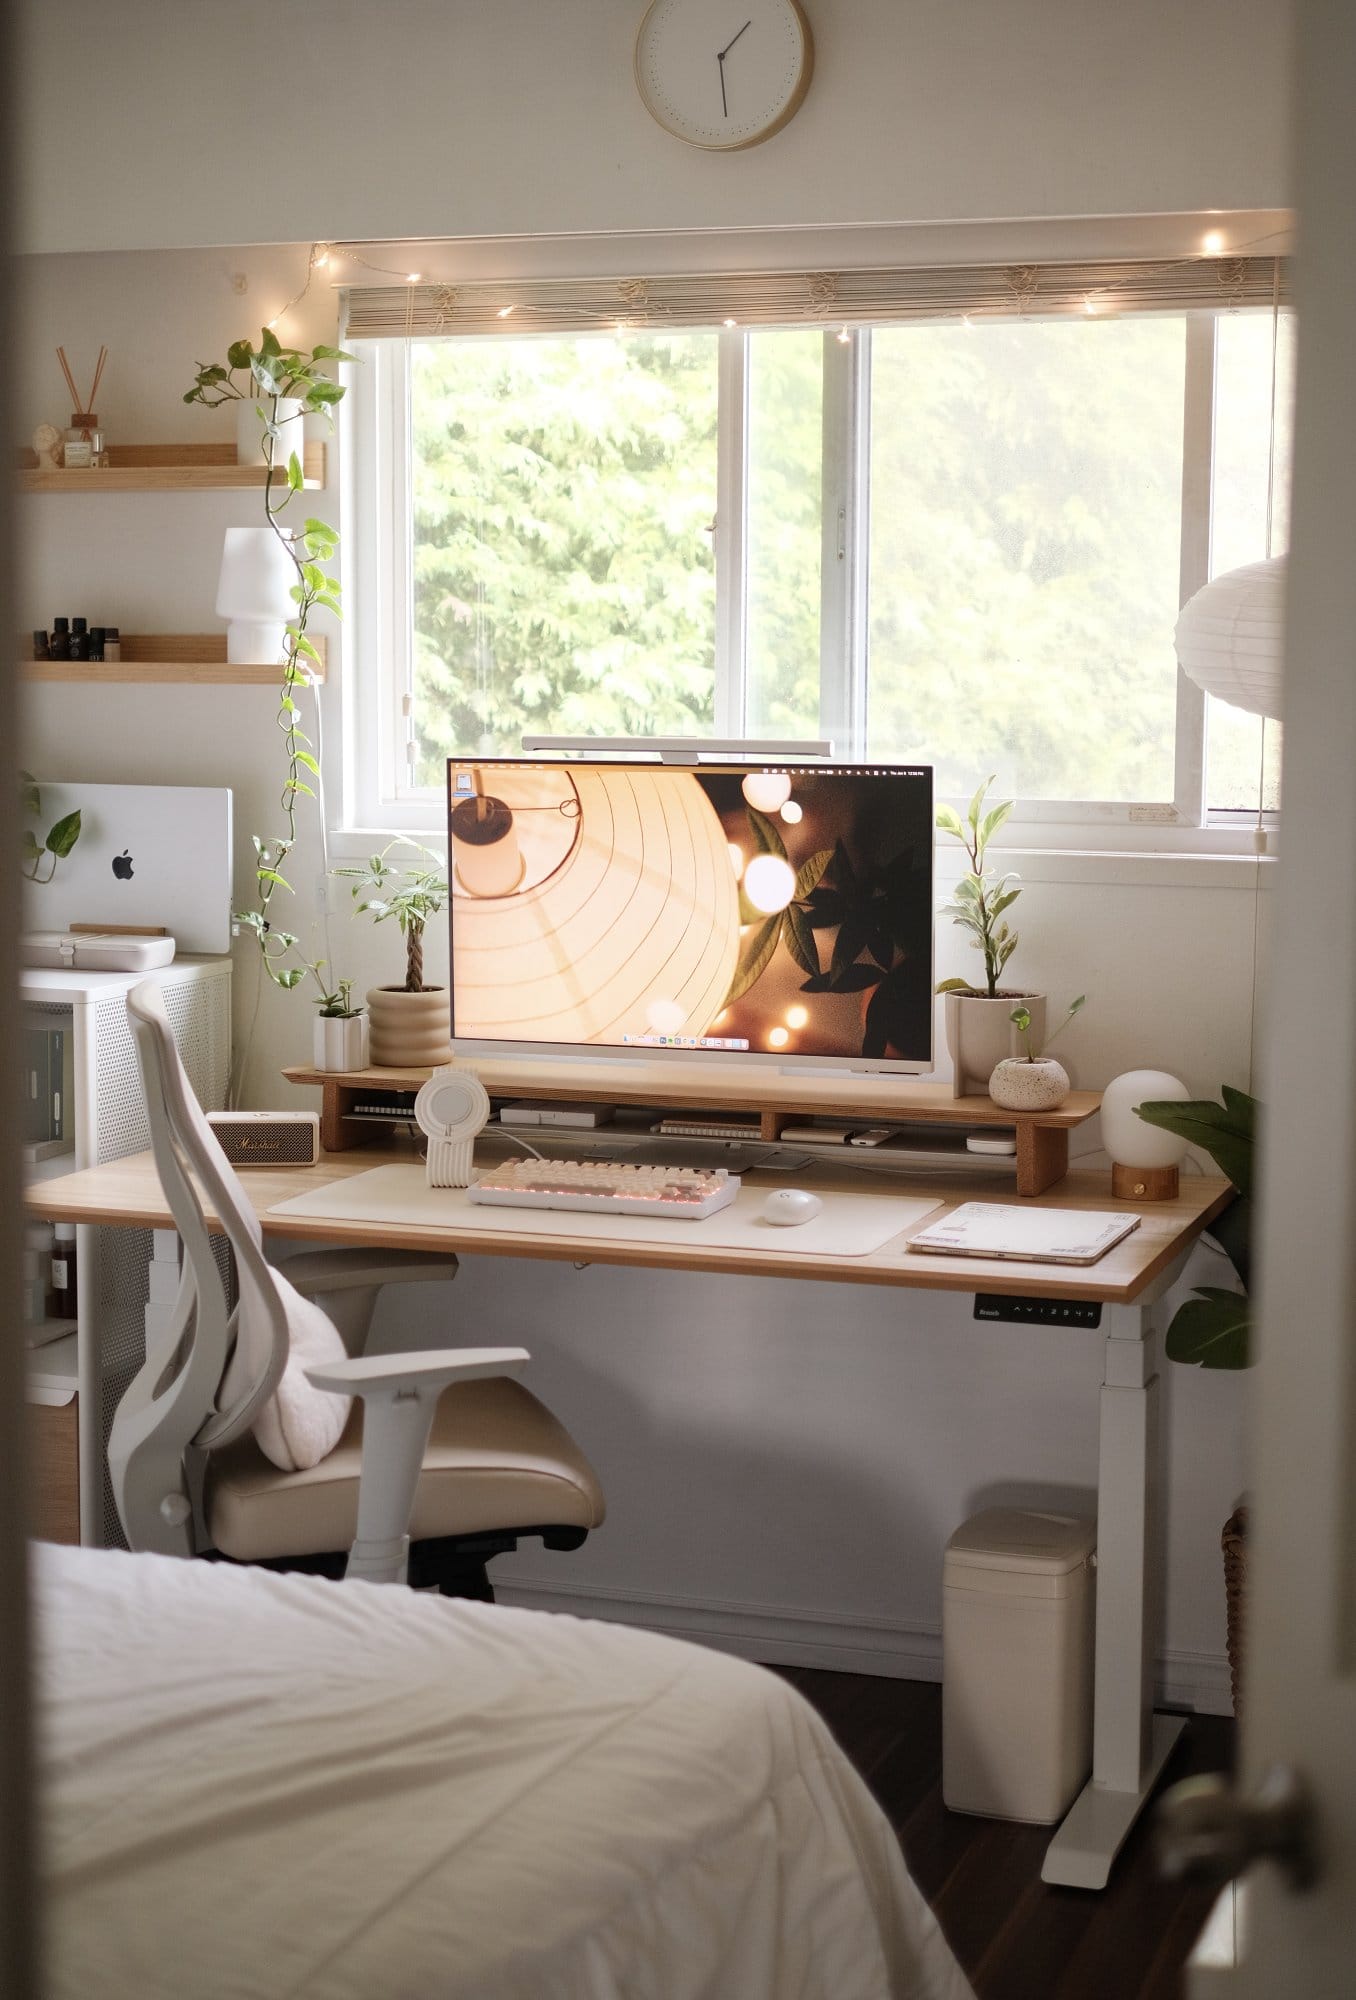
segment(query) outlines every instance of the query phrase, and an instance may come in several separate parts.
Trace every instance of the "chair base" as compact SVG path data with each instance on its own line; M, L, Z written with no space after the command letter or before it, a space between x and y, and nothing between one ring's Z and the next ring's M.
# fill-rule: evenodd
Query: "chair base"
M492 1603L496 1600L487 1572L487 1564L498 1555L514 1551L521 1537L539 1537L546 1548L567 1551L579 1548L587 1538L588 1530L574 1526L548 1525L462 1536L430 1538L411 1543L407 1579L410 1588L435 1589L443 1596ZM236 1566L262 1568L273 1572L315 1575L339 1582L345 1576L348 1551L324 1552L300 1556L263 1559L244 1564L213 1549L204 1553L204 1559Z

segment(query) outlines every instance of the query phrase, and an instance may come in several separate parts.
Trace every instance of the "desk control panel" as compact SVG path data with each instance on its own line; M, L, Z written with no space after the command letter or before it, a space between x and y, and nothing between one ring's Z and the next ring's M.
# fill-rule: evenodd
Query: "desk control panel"
M997 1294L979 1293L975 1297L974 1318L981 1321L1075 1326L1097 1328L1101 1325L1101 1302L1087 1300L1034 1298Z

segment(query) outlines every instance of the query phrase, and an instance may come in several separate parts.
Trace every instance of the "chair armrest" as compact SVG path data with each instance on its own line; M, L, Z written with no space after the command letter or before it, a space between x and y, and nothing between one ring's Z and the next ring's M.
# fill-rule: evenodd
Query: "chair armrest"
M334 1246L330 1248L297 1253L281 1261L276 1267L301 1294L311 1296L363 1287L379 1287L394 1283L443 1281L455 1277L460 1266L455 1255L389 1249Z
M304 1369L308 1381L324 1390L363 1397L415 1393L437 1397L450 1382L521 1374L530 1357L521 1347L424 1351L353 1358Z
M377 1582L402 1582L406 1571L409 1541L408 1528L438 1396L451 1382L520 1374L530 1356L521 1348L481 1348L361 1357L305 1368L306 1379L322 1390L360 1396L364 1401L363 1439L358 1498L357 1527L345 1575Z

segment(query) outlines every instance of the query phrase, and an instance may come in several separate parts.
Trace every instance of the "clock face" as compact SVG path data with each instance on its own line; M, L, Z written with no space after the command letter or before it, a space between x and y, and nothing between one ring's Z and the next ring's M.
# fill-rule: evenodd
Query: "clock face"
M750 146L772 135L793 115L809 86L813 57L810 28L796 0L653 0L637 36L634 71L641 96L651 114L673 135L704 149L732 150Z

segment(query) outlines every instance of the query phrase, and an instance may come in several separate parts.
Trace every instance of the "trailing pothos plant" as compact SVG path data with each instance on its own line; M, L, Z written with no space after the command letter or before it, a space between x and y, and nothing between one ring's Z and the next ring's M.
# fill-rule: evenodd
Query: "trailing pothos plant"
M1011 929L1004 916L1021 892L1014 872L995 874L987 868L987 847L1013 811L1013 800L985 809L986 794L996 778L992 774L972 797L965 820L945 802L936 808L936 828L961 842L970 862L969 872L962 876L950 901L942 905L940 913L971 934L971 944L984 955L985 985L981 988L960 976L937 983L936 993L957 992L991 998L999 997L999 979L1019 941L1019 934Z
M25 826L21 839L21 869L26 878L42 885L52 880L59 861L70 854L79 837L81 829L81 811L77 809L59 818L40 841L31 828ZM41 817L40 790L31 774L23 771L20 775L22 811L33 817ZM46 873L39 872L46 863Z
M910 850L874 869L853 863L841 839L809 856L795 872L793 895L784 909L766 916L740 891L739 922L751 927L723 1005L729 1007L757 984L781 943L805 976L799 989L805 993L871 994L864 1008L862 1055L881 1059L892 1044L902 1045L909 1017L906 957L917 932L916 863ZM745 808L756 848L791 864L775 821L753 806ZM835 932L827 954L821 949L821 933Z
M1217 1287L1202 1287L1177 1310L1164 1341L1168 1359L1219 1369L1240 1369L1252 1362L1252 1315L1247 1290L1251 1277L1252 1204L1257 1110L1256 1100L1245 1092L1223 1085L1220 1104L1211 1100L1149 1101L1137 1106L1138 1117L1204 1149L1234 1186L1236 1198L1209 1226L1209 1232L1229 1257L1244 1288L1242 1294Z
M307 352L283 346L266 326L257 349L247 340L232 342L222 363L203 364L183 401L211 407L253 397L260 424L266 470L263 499L267 522L297 573L290 593L296 608L287 628L276 724L283 740L284 777L279 800L283 830L270 836L253 835L256 892L253 907L235 911L235 922L255 935L264 970L275 985L289 991L310 977L319 989L321 1012L334 1014L337 992L326 989L323 961L306 959L297 935L274 925L271 905L279 888L294 893L283 872L297 839L297 799L317 795L307 778L320 776L320 767L301 722L295 693L313 683L320 656L307 631L312 614L319 608L341 618L340 583L333 570L339 544L338 531L321 519L307 516L299 527L282 518L305 484L300 455L293 449L280 464L283 441L278 419L280 401L295 398L304 414L321 414L330 422L346 390L325 372L326 365L355 359L340 348L322 344Z

